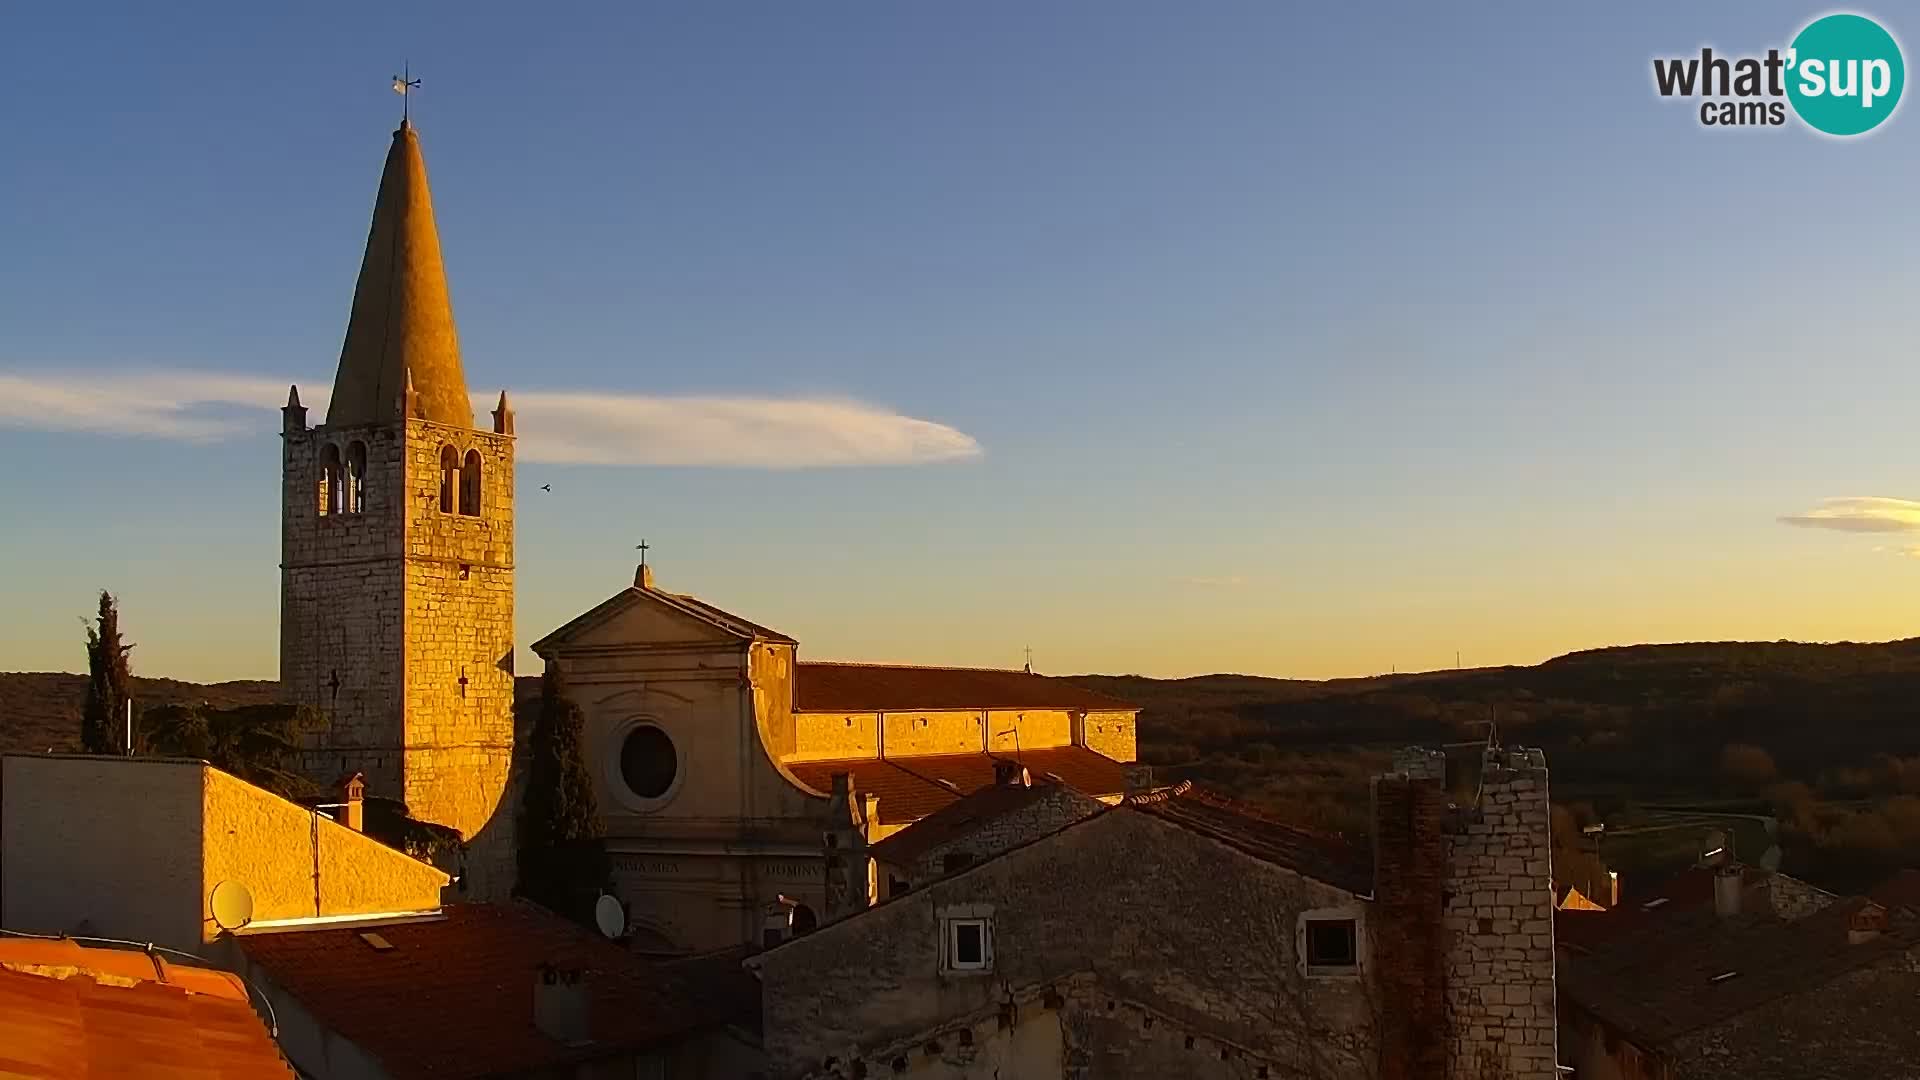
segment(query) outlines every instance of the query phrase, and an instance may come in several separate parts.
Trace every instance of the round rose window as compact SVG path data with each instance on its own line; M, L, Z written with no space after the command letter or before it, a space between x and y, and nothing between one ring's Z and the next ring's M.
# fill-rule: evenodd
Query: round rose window
M622 745L620 759L621 776L627 787L635 794L643 798L659 798L669 790L677 774L677 755L674 745L664 731L654 726L639 726L628 734Z

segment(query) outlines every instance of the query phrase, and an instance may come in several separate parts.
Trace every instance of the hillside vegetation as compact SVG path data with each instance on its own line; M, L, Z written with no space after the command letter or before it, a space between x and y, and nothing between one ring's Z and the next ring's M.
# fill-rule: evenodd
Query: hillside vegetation
M1543 747L1549 759L1564 865L1583 855L1578 826L1598 820L1610 826L1606 861L1637 882L1686 859L1695 840L1651 827L1707 810L1775 818L1774 832L1738 826L1743 857L1777 842L1786 869L1836 889L1860 889L1902 866L1920 866L1920 638L1880 644L1714 643L1617 647L1569 654L1535 666L1472 669L1325 681L1217 675L1171 680L1126 676L1081 676L1074 681L1141 705L1140 756L1171 778L1194 778L1308 822L1358 835L1367 832L1367 784L1397 746L1483 740L1491 726L1503 742ZM65 674L0 674L0 749L31 752L77 749L85 676ZM136 704L205 703L223 707L271 702L278 687L262 680L203 685L160 679L135 679Z
M1176 680L1090 676L1075 681L1141 704L1140 755L1172 776L1197 778L1327 827L1366 832L1366 782L1397 746L1480 739L1492 727L1504 743L1544 747L1569 844L1589 820L1641 827L1651 808L1673 806L1775 816L1786 869L1841 889L1859 889L1898 867L1920 864L1920 638L1880 644L1718 643L1616 647L1574 653L1536 665L1314 682L1222 675ZM1640 876L1668 867L1638 864L1644 845L1609 848L1608 861ZM1677 846L1670 839L1656 848L1670 862Z

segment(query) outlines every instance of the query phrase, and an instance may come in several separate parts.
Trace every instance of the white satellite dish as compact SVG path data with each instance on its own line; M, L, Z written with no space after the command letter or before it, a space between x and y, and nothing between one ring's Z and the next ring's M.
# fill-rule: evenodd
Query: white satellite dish
M245 885L237 881L225 880L216 885L210 895L209 903L214 922L221 930L232 931L245 927L251 921L253 913L253 898Z
M596 903L595 920L598 928L608 939L617 939L625 932L627 919L624 907L618 898L611 895L601 895Z

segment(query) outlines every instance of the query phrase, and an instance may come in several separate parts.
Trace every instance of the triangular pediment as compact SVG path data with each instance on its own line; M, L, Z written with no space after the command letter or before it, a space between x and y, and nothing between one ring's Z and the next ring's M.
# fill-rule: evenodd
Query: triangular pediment
M635 587L623 590L534 644L532 650L541 655L572 650L698 644L736 644L751 641L756 635L750 630L713 617L704 604L690 603L674 594Z

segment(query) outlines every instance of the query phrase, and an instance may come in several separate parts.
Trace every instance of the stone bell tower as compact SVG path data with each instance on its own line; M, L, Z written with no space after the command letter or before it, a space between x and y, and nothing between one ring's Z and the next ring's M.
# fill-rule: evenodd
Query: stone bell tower
M363 774L368 795L402 799L414 818L457 828L468 843L465 898L504 897L512 884L512 805L506 797L513 746L513 416L503 392L489 429L476 428L464 376L418 134L404 121L387 155L325 423L310 428L295 388L284 411L281 683L288 700L318 707L327 722L304 739L302 771L323 784L355 772Z

